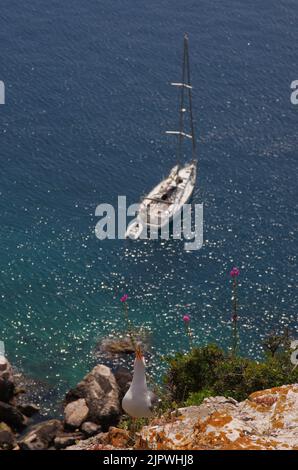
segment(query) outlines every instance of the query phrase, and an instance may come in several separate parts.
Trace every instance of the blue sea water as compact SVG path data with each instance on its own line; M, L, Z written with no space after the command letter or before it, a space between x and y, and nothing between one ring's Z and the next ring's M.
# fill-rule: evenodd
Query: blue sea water
M152 371L157 376L161 369L160 355L187 348L187 339L183 331L182 314L189 313L196 341L201 345L214 340L228 348L230 339L231 297L229 271L234 264L241 269L239 292L241 352L258 357L262 340L272 329L282 330L287 325L297 337L297 182L298 110L290 101L290 83L298 77L298 6L296 0L251 0L247 2L232 0L91 0L62 2L58 0L2 0L0 18L0 79L6 84L6 104L0 107L0 282L0 339L4 339L9 359L27 374L45 381L56 390L59 397L94 365L93 349L99 338L124 329L119 296L128 292L130 314L135 324L152 329ZM204 247L196 252L186 252L182 241L100 241L94 236L96 206L103 202L116 204L118 195L127 195L128 203L137 202L174 164L174 144L163 132L174 127L177 120L177 97L169 82L180 78L183 31L189 32L194 103L199 154L199 173L193 202L204 204Z

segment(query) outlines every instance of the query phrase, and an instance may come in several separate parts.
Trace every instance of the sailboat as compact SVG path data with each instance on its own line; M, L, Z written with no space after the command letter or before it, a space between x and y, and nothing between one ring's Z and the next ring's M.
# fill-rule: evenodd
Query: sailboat
M168 135L176 136L177 140L177 163L171 170L168 176L150 191L140 202L137 215L133 221L129 224L126 233L126 238L136 239L140 237L144 231L148 229L157 231L174 219L176 215L180 214L183 205L189 202L195 187L197 169L196 148L192 104L192 88L190 80L189 47L189 42L188 35L185 33L184 38L182 78L181 82L170 83L179 89L179 131L166 131ZM180 163L183 155L184 141L190 139L192 151L191 161L185 164ZM186 130L187 123L189 130Z

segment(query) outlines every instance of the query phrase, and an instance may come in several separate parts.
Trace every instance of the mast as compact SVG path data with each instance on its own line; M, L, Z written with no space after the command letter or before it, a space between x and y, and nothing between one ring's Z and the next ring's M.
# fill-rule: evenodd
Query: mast
M183 86L181 87L180 88L180 93L179 116L179 129L180 133L178 137L177 158L178 166L181 161L182 157L182 144L184 136L183 134L184 128L184 115L185 111L184 104L184 97L185 87ZM184 37L183 59L182 74L182 79L181 84L185 84L186 67L187 59L187 43L188 41L186 35Z
M177 135L178 140L177 151L177 156L178 172L180 164L182 157L182 147L184 138L188 138L192 140L192 161L195 161L196 153L196 148L194 126L193 121L192 98L192 88L190 80L189 46L188 36L185 32L184 39L183 55L182 72L182 81L179 83L171 83L171 85L176 86L180 88L179 105L179 131L168 131L165 133L173 135ZM185 127L184 116L187 111L185 107L185 93L187 93L188 101L188 109L190 121L190 133L186 133L184 129Z

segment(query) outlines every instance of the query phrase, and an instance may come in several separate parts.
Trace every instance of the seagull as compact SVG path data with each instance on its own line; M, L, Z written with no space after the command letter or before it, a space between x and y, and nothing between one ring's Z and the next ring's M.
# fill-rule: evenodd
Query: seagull
M153 406L156 402L156 398L155 394L148 390L145 373L145 361L139 345L136 349L136 357L134 363L134 367L133 378L130 386L122 401L122 407L127 414L134 418L147 418L152 416L153 412Z

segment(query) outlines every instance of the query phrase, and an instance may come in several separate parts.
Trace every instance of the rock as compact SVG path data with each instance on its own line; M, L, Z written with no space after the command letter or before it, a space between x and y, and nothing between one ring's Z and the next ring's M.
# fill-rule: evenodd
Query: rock
M14 383L9 380L2 378L0 378L0 401L2 401L8 403L13 399L15 391L15 387Z
M27 419L26 418L18 409L7 403L0 401L0 422L2 421L10 426L14 429L18 431L22 430L26 427L27 423Z
M178 409L178 416L175 412L168 418L162 418L149 426L144 427L140 432L136 448L186 450L201 450L205 449L220 450L277 450L298 449L298 423L297 419L298 399L298 384L294 384L270 389L254 393L246 400L240 403L234 400L221 397L209 398L205 399L202 405Z
M10 381L13 382L13 371L11 366L7 359L3 356L0 355L0 378L2 378Z
M112 369L113 371L120 366L131 367L131 361L135 351L135 347L129 335L128 334L123 336L111 336L99 339L95 347L93 353L94 357L98 364L104 364ZM134 340L140 345L148 360L150 356L149 350L150 352L151 337L150 339L151 332L142 330L138 332L134 331Z
M11 429L6 423L2 422L0 422L0 431L11 431Z
M11 429L6 423L2 422L0 422L0 450L11 450L16 447L16 442L15 437Z
M16 440L14 435L10 428L7 426L8 429L1 429L1 424L3 423L0 423L0 450L12 450L16 445Z
M65 450L86 450L91 451L104 450L108 450L112 451L117 450L122 450L122 452L125 447L125 450L133 450L132 446L128 444L128 440L126 440L126 435L129 432L117 428L113 428L112 434L106 433L101 433L86 440L77 442L77 444L66 448ZM111 439L116 446L110 443Z
M66 396L66 403L68 403L84 398L89 409L87 420L101 425L104 429L108 429L109 426L117 424L119 420L121 412L119 397L119 389L115 378L110 368L103 365L97 365L74 389L70 390Z
M128 447L129 442L131 442L131 438L130 434L127 430L121 429L114 427L110 427L110 428L107 434L102 437L101 442L102 443L111 445L116 448L124 448Z
M122 337L111 337L105 338L99 341L95 349L95 354L99 353L104 353L112 355L127 355L134 354L135 350L135 347L130 336L129 335ZM137 343L140 344L143 351L147 351L149 347L148 345L149 341L148 333L144 333L142 334L134 334L134 338Z
M65 422L66 425L72 428L79 428L81 425L86 419L89 413L89 409L84 398L82 398L75 401L71 402L66 406L64 410Z
M68 447L66 450L121 450L125 449L128 450L132 450L132 441L129 432L123 429L116 428L111 426L107 433L100 433L86 440L77 442L76 445Z
M128 336L129 337L119 338L107 338L103 340L100 344L100 351L111 354L133 354L135 350L135 348L132 342L130 337Z
M31 428L29 432L19 441L19 446L21 450L44 450L48 449L53 442L55 438L58 434L62 432L63 428L62 422L56 419L52 419L38 424Z
M11 401L14 395L15 390L15 386L12 367L8 361L4 356L0 356L0 401L6 402L7 403Z
M101 427L98 425L92 422L86 421L88 422L84 422L81 427L81 431L83 432L85 436L90 437L100 432L101 431Z
M40 409L37 405L29 403L30 404L21 404L17 406L18 410L27 417L31 417L36 414L39 413Z
M75 444L79 441L85 437L82 433L76 433L72 434L68 433L64 433L62 434L57 436L54 440L54 447L59 450L60 449L64 449L69 446L71 446Z
M74 445L68 447L64 450L70 451L75 450L115 450L113 446L101 443L101 434L99 434L88 439L81 441Z
M122 401L122 399L129 388L130 384L132 380L132 376L131 372L127 369L123 367L119 367L115 372L114 374L119 388L120 394L120 401Z

